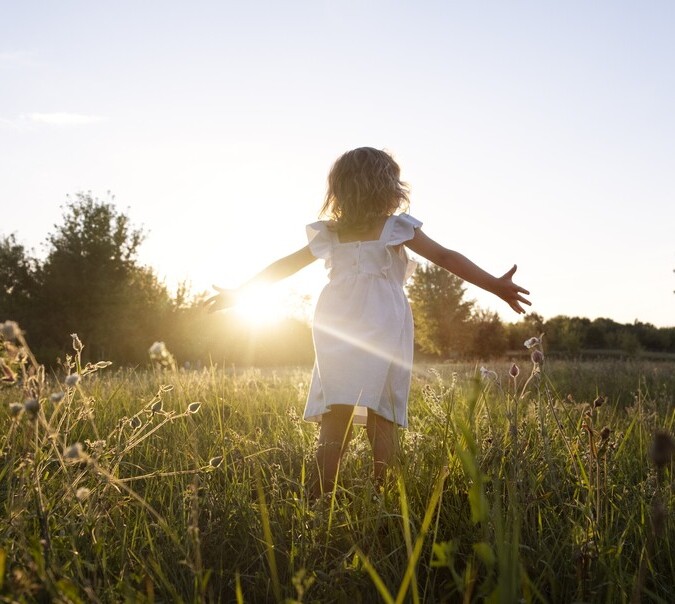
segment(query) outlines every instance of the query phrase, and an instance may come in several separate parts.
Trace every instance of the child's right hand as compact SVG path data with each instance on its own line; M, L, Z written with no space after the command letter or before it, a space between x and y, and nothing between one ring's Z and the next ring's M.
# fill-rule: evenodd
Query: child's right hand
M212 313L216 311L228 308L232 308L236 303L237 299L237 290L233 290L221 288L215 285L211 286L219 293L209 298L203 303L208 313Z
M517 313L521 314L526 312L521 304L531 305L531 302L520 294L530 295L529 291L514 283L512 278L517 269L517 265L512 265L514 266L497 280L498 286L494 293L505 301Z

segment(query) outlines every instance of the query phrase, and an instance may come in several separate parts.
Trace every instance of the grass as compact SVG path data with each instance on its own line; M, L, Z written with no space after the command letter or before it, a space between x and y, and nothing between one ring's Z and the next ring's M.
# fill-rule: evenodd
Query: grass
M400 433L401 463L384 493L370 483L371 461L366 435L359 430L342 465L338 489L326 500L308 501L304 488L312 469L317 427L301 421L310 368L269 371L210 368L201 372L117 369L81 363L78 343L59 376L45 376L35 362L16 353L25 343L19 341L5 349L5 364L18 379L0 391L0 503L3 519L0 531L0 597L3 601L268 602L384 601L389 602L591 602L670 601L675 587L675 525L673 521L672 437L675 414L675 365L669 363L605 361L521 366L517 378L510 377L510 363L494 364L483 380L477 365L416 366L410 400L410 427Z

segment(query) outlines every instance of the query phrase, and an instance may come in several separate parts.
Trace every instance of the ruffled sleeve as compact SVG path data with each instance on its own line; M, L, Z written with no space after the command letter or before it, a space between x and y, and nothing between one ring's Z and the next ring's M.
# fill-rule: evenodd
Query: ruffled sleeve
M387 245L395 246L406 242L413 238L415 229L421 227L423 223L415 218L407 214L401 214L394 217L392 228L390 230L386 242Z
M311 253L317 258L321 258L327 261L330 259L332 246L330 234L324 221L318 221L306 226L306 231Z

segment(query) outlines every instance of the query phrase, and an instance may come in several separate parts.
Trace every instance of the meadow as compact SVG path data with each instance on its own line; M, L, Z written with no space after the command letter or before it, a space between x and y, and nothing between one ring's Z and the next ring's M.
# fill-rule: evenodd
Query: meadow
M410 428L400 432L400 461L384 490L375 489L370 480L371 460L366 434L359 428L341 467L337 488L320 500L308 500L304 490L312 473L317 427L300 419L311 373L309 367L267 370L212 366L201 371L154 367L121 370L102 362L83 364L79 339L59 371L44 372L18 334L15 342L6 338L0 404L0 597L1 601L120 602L670 602L675 591L675 524L673 520L673 424L675 416L675 363L633 360L567 361L546 358L542 345L533 348L543 354L513 363L417 365L410 396Z

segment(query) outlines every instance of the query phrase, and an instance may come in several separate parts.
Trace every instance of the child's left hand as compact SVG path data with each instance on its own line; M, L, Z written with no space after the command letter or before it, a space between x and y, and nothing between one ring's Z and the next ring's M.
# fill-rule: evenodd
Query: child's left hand
M219 310L233 307L236 303L236 290L225 289L215 285L211 286L219 293L209 298L203 303L208 312L212 313Z
M496 294L506 302L516 312L521 314L526 312L521 303L531 306L531 302L520 294L530 295L529 291L519 286L512 281L512 278L517 269L517 265L514 264L513 267L497 280L498 284Z

